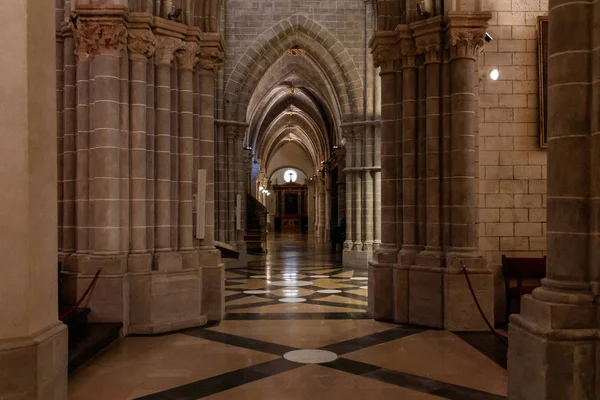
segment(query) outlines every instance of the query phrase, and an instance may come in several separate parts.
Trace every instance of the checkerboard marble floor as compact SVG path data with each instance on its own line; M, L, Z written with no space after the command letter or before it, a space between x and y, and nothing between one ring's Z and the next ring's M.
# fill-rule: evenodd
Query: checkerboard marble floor
M268 254L252 257L248 267L226 271L226 319L219 324L156 337L126 337L73 376L70 381L69 396L70 400L105 399L151 399L162 400L206 398L216 400L381 399L429 400L433 399L478 400L505 399L507 390L506 349L488 333L459 333L373 321L367 317L368 276L365 270L343 269L338 255L331 253L327 247L318 248L305 236L280 236L270 241Z

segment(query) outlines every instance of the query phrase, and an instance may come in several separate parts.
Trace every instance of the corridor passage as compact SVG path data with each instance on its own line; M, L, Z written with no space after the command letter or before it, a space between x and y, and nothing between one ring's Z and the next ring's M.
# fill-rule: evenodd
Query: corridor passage
M362 399L427 400L432 399L477 400L505 399L507 386L506 351L489 333L456 333L373 321L367 317L368 279L366 271L342 268L340 259L326 247L315 247L310 236L280 235L269 239L268 254L251 257L247 268L226 270L226 288L227 319L218 325L191 329L155 337L132 336L124 338L70 378L68 395L71 400L172 399L257 400L343 400Z

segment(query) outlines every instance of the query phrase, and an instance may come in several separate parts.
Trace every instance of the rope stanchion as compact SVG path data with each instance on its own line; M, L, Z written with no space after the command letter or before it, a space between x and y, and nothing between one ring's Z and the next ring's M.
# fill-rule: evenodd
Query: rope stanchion
M506 338L498 333L491 324L488 319L484 313L482 308L476 296L473 288L466 267L462 261L461 263L462 269L472 296L475 302L480 314L484 320L488 328L494 335L498 340L508 347L508 342Z
M88 286L86 290L77 302L77 303L59 317L59 320L62 321L67 317L70 315L78 308L88 295L92 288L95 284L102 270L103 269L99 269L96 273L94 277Z

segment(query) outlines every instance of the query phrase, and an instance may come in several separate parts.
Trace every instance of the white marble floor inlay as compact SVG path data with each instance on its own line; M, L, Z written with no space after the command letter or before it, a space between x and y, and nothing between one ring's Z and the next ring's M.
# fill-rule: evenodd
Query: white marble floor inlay
M327 351L321 350L297 350L286 353L283 357L287 360L298 363L307 364L318 364L331 362L336 360L338 357L335 353Z
M364 290L368 290L368 286L361 286L360 289Z
M318 279L329 278L329 276L327 275L311 275L310 278L313 279Z
M298 287L305 286L309 286L313 284L313 282L307 281L274 281L268 283L275 286L285 286L294 287L294 286Z
M279 302L288 303L300 303L305 302L308 300L304 298L299 298L285 297L287 298L283 298L279 299Z
M256 276L252 276L249 278L254 279L265 279L268 277L264 275L254 275Z
M368 280L368 277L352 277L351 280L366 281Z
M266 294L269 292L265 290L248 290L243 292L245 294L255 295L262 294Z
M343 292L341 290L331 289L324 289L322 290L318 290L317 293L326 294L335 294Z

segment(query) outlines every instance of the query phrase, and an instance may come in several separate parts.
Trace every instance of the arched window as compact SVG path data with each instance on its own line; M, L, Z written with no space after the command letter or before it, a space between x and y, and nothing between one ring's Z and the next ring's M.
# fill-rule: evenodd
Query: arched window
M289 183L292 182L296 182L297 178L297 173L295 170L289 169L290 170L286 170L284 174L284 178L285 182Z

